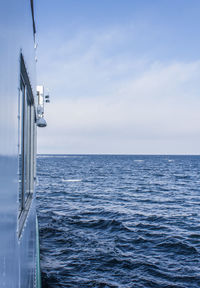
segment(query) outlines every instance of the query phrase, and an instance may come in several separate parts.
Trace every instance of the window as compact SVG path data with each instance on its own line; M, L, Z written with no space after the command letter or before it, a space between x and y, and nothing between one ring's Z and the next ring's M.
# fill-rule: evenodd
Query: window
M19 211L18 218L19 222L18 229L18 236L20 237L22 230L24 224L30 207L33 196L34 189L35 167L35 131L36 127L35 120L34 98L33 95L32 90L22 54L21 53L20 60L20 84L19 99L18 103L19 107L19 113L18 117L19 125L19 136L18 134L19 142L18 146L19 150L19 165L18 169L19 173Z

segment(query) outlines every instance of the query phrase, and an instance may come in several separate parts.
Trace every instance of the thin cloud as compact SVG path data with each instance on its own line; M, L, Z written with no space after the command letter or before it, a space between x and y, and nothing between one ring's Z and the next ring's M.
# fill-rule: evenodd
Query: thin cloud
M135 58L131 52L124 49L122 42L128 38L130 32L114 30L97 35L90 31L85 32L65 43L57 50L50 48L41 68L40 79L49 84L53 102L46 109L46 115L48 122L48 128L39 131L39 152L66 153L198 153L199 149L197 144L200 140L200 120L199 107L200 101L198 96L199 90L200 60L186 63L174 61L162 62L142 56Z
M70 138L74 139L87 136L88 138L88 147L94 150L94 147L90 147L90 138L97 139L96 148L105 140L112 137L115 139L140 140L148 141L154 139L175 139L173 140L188 138L192 139L197 137L200 133L199 122L200 124L199 107L199 101L195 89L191 92L190 86L197 86L197 83L192 82L190 73L196 63L184 65L179 64L178 71L176 66L176 72L174 75L174 66L163 68L146 74L140 78L125 83L121 83L122 87L116 82L116 90L109 94L99 95L93 98L89 97L74 99L63 98L58 100L54 99L52 104L47 108L47 116L49 124L48 138L44 138L48 141L44 145L51 143L49 136L58 140L52 148L59 147L60 143L64 141L66 146ZM185 81L179 79L179 72L183 74L183 69L185 72ZM200 65L198 62L198 68L195 72L199 74L200 70ZM148 152L153 148L147 142ZM120 151L126 150L126 146L122 146ZM80 143L76 143L81 150L81 139ZM44 133L42 137L47 137ZM153 85L151 81L155 81ZM132 152L134 154L134 147Z

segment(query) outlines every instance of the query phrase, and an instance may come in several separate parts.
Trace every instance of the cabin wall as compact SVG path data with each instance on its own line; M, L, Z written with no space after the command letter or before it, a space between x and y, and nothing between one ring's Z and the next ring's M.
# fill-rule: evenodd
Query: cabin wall
M35 56L33 36L32 19L30 4L30 0L7 0L5 1L0 1L0 240L0 287L13 288L33 287L32 279L35 268L33 264L34 260L35 224L35 205L34 200L25 226L20 241L17 236L18 218L18 174L18 108L20 65L20 51L22 51L34 94L35 95L36 80L35 75Z

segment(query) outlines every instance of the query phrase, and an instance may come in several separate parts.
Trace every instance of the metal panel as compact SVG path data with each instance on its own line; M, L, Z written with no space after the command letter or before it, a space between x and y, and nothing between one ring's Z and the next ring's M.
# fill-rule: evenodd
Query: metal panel
M17 287L22 288L33 287L35 276L35 260L36 254L35 247L36 243L35 239L36 235L35 218L36 220L35 205L35 199L34 197L21 234L20 240L18 240L17 230L18 224L18 199L19 195L18 174L18 139L18 121L17 117L18 113L18 98L20 87L20 54L22 51L24 58L24 65L27 70L27 74L30 80L30 86L35 96L35 57L33 31L33 19L32 1L22 0L19 1L13 0L0 1L0 64L0 184L0 240L0 287L13 288Z

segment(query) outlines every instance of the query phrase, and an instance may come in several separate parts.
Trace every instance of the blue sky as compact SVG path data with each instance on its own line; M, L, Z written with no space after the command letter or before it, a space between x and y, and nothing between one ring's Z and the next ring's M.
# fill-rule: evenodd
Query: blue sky
M51 96L51 104L46 107L47 128L39 130L38 153L109 153L132 154L200 154L200 118L199 114L200 102L200 38L199 1L170 0L166 1L103 0L99 1L85 0L43 0L38 2L36 6L37 30L38 83L43 83L50 92Z

